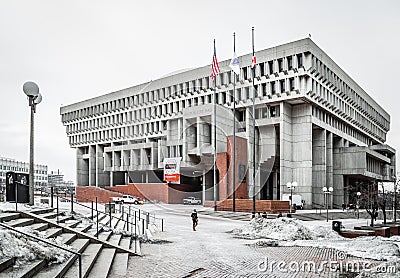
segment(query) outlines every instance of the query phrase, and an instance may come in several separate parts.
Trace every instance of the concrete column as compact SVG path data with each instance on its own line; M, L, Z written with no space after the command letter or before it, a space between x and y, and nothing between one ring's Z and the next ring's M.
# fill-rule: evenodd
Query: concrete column
M332 133L327 131L326 134L326 185L329 189L329 187L333 187L334 189L334 196L335 194L336 189L333 182L333 135ZM331 200L333 208L340 208L342 204L338 204L334 203L334 197L332 197Z
M196 131L197 133L196 138L197 140L196 145L198 149L201 147L203 142L202 137L202 121L200 117L198 117L200 116L196 117L196 128L197 126Z
M89 185L92 186L96 186L96 146L94 145L90 146L89 147L89 159L88 157L89 163Z
M280 200L282 195L290 193L285 185L289 182L297 181L298 185L295 193L301 195L305 203L306 207L310 208L312 204L312 117L312 106L309 104L305 104L293 106L287 103L282 103L281 108L280 145Z
M80 147L76 148L76 170L77 186L85 186L89 185L89 164L87 159L84 159L84 152L85 148L81 148Z
M182 144L183 142L182 149L182 153L183 151L182 158L183 162L187 162L189 159L187 153L188 152L187 141L186 131L187 127L187 122L184 118L183 120L182 139Z
M275 170L273 173L272 171L273 185L273 194L272 199L277 200L279 200L278 189L278 174Z
M345 203L344 194L344 176L341 174L337 174L337 173L342 171L341 167L342 163L341 164L340 148L344 147L346 143L344 139L342 138L334 138L333 141L333 185L334 189L333 198L333 204L341 207L342 204Z
M104 150L104 146L100 145L96 145L96 161L97 159L96 168L96 186L98 187L102 187L107 186L110 184L109 175L104 171L105 169L105 165Z
M313 203L319 206L324 206L324 196L322 188L327 185L326 181L327 173L326 143L326 139L327 135L325 129L314 128L312 132L312 180L313 188L312 186L313 195L312 199Z
M114 182L113 171L112 171L109 173L110 177L110 186L114 186Z

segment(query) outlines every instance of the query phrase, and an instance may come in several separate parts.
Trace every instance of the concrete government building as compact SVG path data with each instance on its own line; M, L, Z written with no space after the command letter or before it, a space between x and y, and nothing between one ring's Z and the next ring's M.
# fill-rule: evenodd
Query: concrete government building
M286 184L295 181L299 184L293 193L301 195L307 208L318 207L324 204L323 186L333 187L332 206L339 207L344 203L353 203L358 190L381 181L392 181L395 174L395 150L386 144L386 135L390 127L390 115L378 104L324 52L311 39L307 38L256 52L255 90L252 85L251 54L239 57L241 73L233 90L234 73L229 68L230 60L220 62L221 73L217 77L216 131L218 180L217 199L221 200L232 197L234 187L237 199L248 199L253 197L253 95L255 91L255 121L256 163L255 187L256 199L280 200L283 194L289 193ZM210 77L211 65L198 68L182 71L139 85L62 107L60 111L71 148L76 148L77 185L101 187L130 184L139 185L142 190L163 182L163 159L171 157L182 157L180 184L167 184L173 189L210 201L214 199L213 180L213 102L214 84ZM236 123L236 169L232 168L233 119ZM232 107L236 100L236 114L234 119ZM233 174L237 184L233 185Z

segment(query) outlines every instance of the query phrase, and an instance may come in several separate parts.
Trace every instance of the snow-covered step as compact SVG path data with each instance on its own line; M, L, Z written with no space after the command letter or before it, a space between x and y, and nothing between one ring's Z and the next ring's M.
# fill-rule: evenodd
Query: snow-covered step
M121 214L114 214L112 218L112 226L115 230L117 227L117 225L123 220L120 220L122 216Z
M63 222L63 225L71 228L74 228L81 223L81 220L68 220L67 222L66 220L64 224Z
M45 231L46 233L46 238L50 238L55 237L59 235L61 235L62 231L62 228L50 228Z
M43 208L39 209L35 209L30 211L30 213L37 214L35 215L43 214L51 212L55 210L55 208Z
M103 248L100 253L95 262L92 269L89 273L89 277L104 278L108 277L109 272L114 259L114 257L116 254L116 249L114 248Z
M48 223L36 223L32 224L24 227L32 229L33 230L39 231L43 231L49 228Z
M62 243L65 244L69 244L73 242L77 237L77 235L73 233L63 233L60 235L62 238Z
M114 258L108 277L127 277L127 270L128 266L129 254L127 253L117 253ZM126 237L121 239L120 244L121 247L128 249L130 248L131 241L129 237Z
M73 216L71 215L66 215L68 216L62 215L60 216L59 217L59 223L65 223L65 222L73 219Z
M110 221L109 217L105 217L100 220L99 221L99 225L105 226L109 226L109 219Z
M88 277L88 275L92 268L96 260L99 255L102 248L102 244L94 244L90 243L86 248L82 254L82 277ZM66 273L64 277L67 278L75 278L79 276L79 269L76 267L71 267ZM78 265L77 262L76 265Z
M1 272L9 267L13 266L15 262L15 258L5 258L0 260L0 272Z
M115 245L119 245L120 241L122 237L122 235L118 234L114 234L109 238L108 242L111 244Z
M34 223L34 219L28 218L17 218L19 219L12 220L5 223L6 224L12 227L20 227L30 225Z
M20 218L20 213L0 213L0 221L3 222L14 220Z
M108 273L108 277L127 277L126 274L128 267L129 254L127 253L116 253L114 259L113 263L111 266L110 272ZM124 248L129 249L131 244L131 240L129 237L125 237L121 239L120 246Z
M126 222L124 220L120 219L115 227L115 229L121 230L125 230L124 229L126 225Z
M78 262L76 265L76 267L71 265L73 265L75 261L77 261L78 257L77 255L71 255L71 256L68 260L61 264L54 264L48 267L43 269L32 277L45 278L62 277L68 270L71 266L78 269ZM81 252L88 246L90 242L89 239L80 239L78 238L70 244L71 246L75 248L76 252L80 253Z
M56 218L57 216L57 212L47 212L49 213L44 213L37 216L48 219Z
M85 233L94 225L90 223L86 224L82 224L84 225L81 227L80 227L75 228L81 232Z
M99 235L98 239L104 241L108 241L108 240L112 234L112 232L110 231L106 232L103 232L99 233Z
M22 265L18 267L15 267L11 266L5 270L0 273L0 278L17 277L31 277L46 265L46 264L45 260L36 260L31 262L27 262Z

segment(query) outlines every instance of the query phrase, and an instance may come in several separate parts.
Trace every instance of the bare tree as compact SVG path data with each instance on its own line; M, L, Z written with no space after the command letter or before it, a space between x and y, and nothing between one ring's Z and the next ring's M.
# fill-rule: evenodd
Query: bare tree
M372 182L372 183L368 182L366 188L364 185L362 188L362 196L363 196L362 200L361 200L367 212L370 216L371 218L371 222L370 226L373 227L378 215L378 209L379 207L377 199L378 192L376 184L376 182Z
M383 182L380 183L381 189L381 191L378 198L378 204L382 211L383 215L383 223L386 224L387 219L386 210L387 204L391 201L389 200L390 196L385 191L385 186Z

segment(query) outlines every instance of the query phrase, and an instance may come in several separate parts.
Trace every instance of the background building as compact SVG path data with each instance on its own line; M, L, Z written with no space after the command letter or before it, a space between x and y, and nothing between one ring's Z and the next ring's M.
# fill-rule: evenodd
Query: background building
M75 185L73 181L65 181L64 179L64 175L58 170L56 171L51 171L48 175L48 187L55 187L58 192L62 191L67 192L75 191L74 190Z
M385 143L390 124L390 116L350 77L312 41L308 38L256 52L257 60L254 91L252 84L251 55L240 56L241 74L233 91L233 73L229 70L229 60L220 62L221 72L217 78L217 137L218 199L231 198L233 187L238 191L238 198L252 198L254 181L257 199L281 199L282 194L289 192L285 183L296 181L299 185L294 193L302 195L306 207L317 207L324 204L323 186L334 187L332 205L338 207L353 200L360 187L376 187L376 181L392 181L395 171L395 150ZM210 65L177 73L143 84L70 105L61 107L62 122L65 126L70 145L76 149L77 165L77 185L105 186L131 183L148 185L162 182L163 159L167 157L182 157L181 171L183 176L179 185L169 185L179 191L195 192L205 200L213 200L213 135L212 131L213 115L213 83L210 78ZM238 149L237 168L232 170L231 142L233 131L232 101L237 103L236 120ZM253 93L255 93L255 139L256 145L255 162L253 158L253 117L252 113ZM256 169L256 180L252 180L253 162ZM235 173L237 184L233 185L232 178Z
M21 173L29 174L29 163L18 161L14 159L10 158L6 158L0 157L0 184L5 187L6 181L6 173L10 171ZM39 188L45 186L47 186L48 182L48 172L47 174L48 166L44 165L35 164L34 169L34 174L35 188Z

